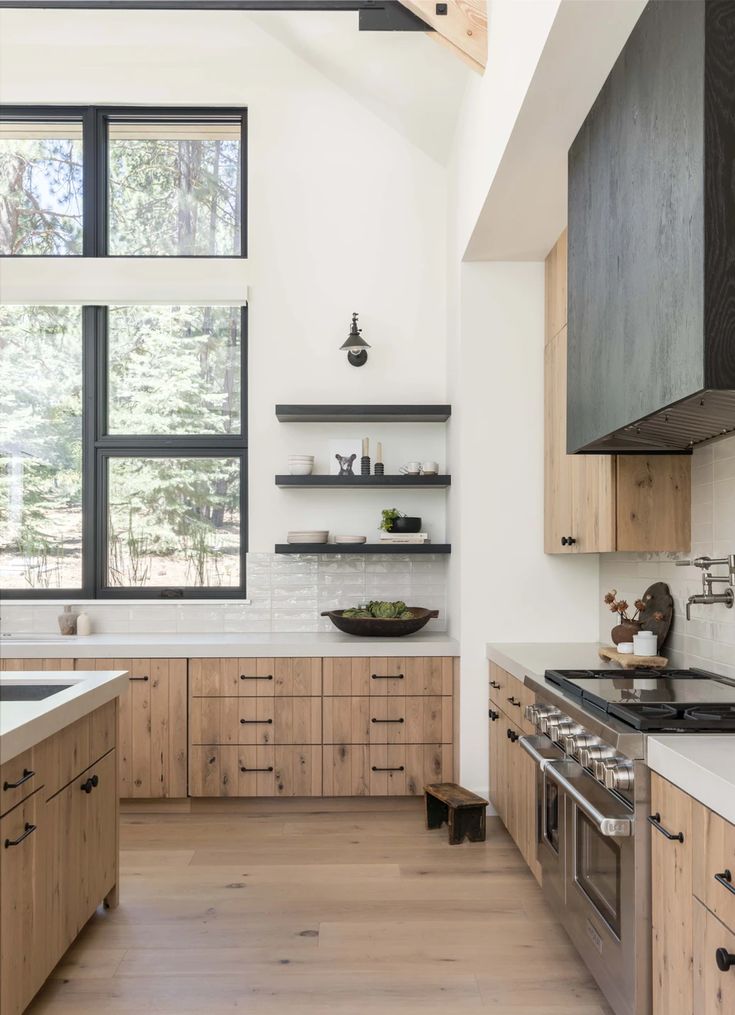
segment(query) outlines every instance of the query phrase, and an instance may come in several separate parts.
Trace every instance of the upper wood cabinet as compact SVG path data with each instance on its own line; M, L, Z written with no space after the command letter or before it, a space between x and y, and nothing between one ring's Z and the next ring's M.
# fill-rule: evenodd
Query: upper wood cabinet
M567 243L565 230L546 259L545 370L544 378L545 482L544 544L546 553L570 553L632 551L688 551L690 547L691 487L691 457L686 455L567 455Z

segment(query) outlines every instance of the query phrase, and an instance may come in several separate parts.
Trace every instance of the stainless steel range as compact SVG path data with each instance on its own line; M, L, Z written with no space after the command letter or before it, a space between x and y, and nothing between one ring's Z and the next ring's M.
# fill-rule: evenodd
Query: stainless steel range
M648 1015L651 1011L651 906L650 835L655 816L650 814L650 773L645 763L647 736L653 732L735 731L735 682L698 670L626 671L596 670L548 671L543 681L526 676L525 684L536 693L537 703L526 710L526 718L536 726L537 735L520 738L521 745L537 764L537 834L539 859L543 872L543 891L617 1015Z

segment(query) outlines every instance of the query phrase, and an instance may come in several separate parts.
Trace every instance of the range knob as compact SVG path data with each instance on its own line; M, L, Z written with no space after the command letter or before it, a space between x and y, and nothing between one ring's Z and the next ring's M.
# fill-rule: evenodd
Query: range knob
M538 725L541 732L551 735L552 729L561 722L567 721L567 717L558 710L555 710L554 712L540 717Z
M619 763L615 760L614 751L612 755L602 759L594 760L592 763L592 771L596 779L605 784L606 775L608 768L613 768Z
M576 733L581 732L582 727L570 720L556 724L551 733L551 738L554 743L562 743L567 736L572 736Z
M542 718L558 714L559 710L553 706L534 704L526 707L526 718L533 724L538 726Z
M619 761L607 766L604 775L604 783L607 789L630 791L633 787L634 781L634 771L632 763Z
M615 756L615 751L603 744L593 744L581 748L579 752L579 759L580 763L583 767L592 768L595 762L611 759Z
M581 758L581 751L587 747L592 746L595 742L595 738L584 732L578 732L564 736L563 744L566 754L575 755Z

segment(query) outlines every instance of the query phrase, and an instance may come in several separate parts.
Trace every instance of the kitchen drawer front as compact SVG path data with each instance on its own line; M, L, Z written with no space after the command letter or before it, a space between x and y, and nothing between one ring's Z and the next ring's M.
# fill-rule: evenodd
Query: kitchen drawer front
M47 800L115 746L117 737L116 702L113 700L44 741L34 751L34 759L37 763L39 772L46 773L44 780L44 796Z
M323 658L323 690L324 696L366 696L370 694L371 674L371 659L363 657Z
M325 744L367 744L370 740L370 707L371 699L367 696L348 696L327 697L323 698L323 735Z
M48 671L68 671L74 669L74 659L67 659L47 658L45 659L0 659L0 671L17 672Z
M517 683L508 673L492 661L489 664L489 698L496 706L507 712L508 704L506 701L506 697L511 694L511 690L507 689L510 682Z
M371 658L369 694L382 696L391 695L401 696L414 695L452 695L454 660L450 657L396 657L392 658Z
M192 797L271 797L320 796L322 779L321 766L322 747L316 745L257 745L253 746L193 746L190 751L190 773L189 792Z
M422 795L426 783L452 780L452 749L450 745L434 744L404 745L341 745L323 746L323 796L393 796Z
M208 745L321 744L321 699L317 697L291 697L231 698L191 698L191 744Z
M307 658L278 658L274 660L274 692L276 696L293 697L313 696L318 698L322 694L322 658Z
M452 743L452 697L416 695L410 696L337 697L324 699L324 744L403 744Z
M275 660L271 658L248 659L203 658L189 660L189 675L191 695L195 697L221 696L244 697L273 696L275 692Z
M693 880L694 893L701 901L731 932L735 934L735 826L699 803L693 802L695 820L693 826L694 836L693 861L694 865ZM735 968L732 974L735 980Z
M37 750L30 749L4 763L0 768L0 817L6 813L37 790L43 783L43 773L40 769L40 755Z
M718 955L735 957L735 934L724 925L695 898L691 900L694 908L692 933L694 945L694 962L693 1011L698 1015L731 1015L735 1010L735 963L725 972L718 967Z

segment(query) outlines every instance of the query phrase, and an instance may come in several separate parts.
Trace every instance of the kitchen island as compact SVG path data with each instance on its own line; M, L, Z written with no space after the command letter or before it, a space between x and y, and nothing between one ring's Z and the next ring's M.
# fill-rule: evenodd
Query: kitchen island
M4 1015L16 1015L24 1010L97 907L104 902L111 907L117 904L119 853L119 808L117 788L117 723L119 695L128 689L126 671L36 671L2 675L0 679L0 939L0 1009Z

